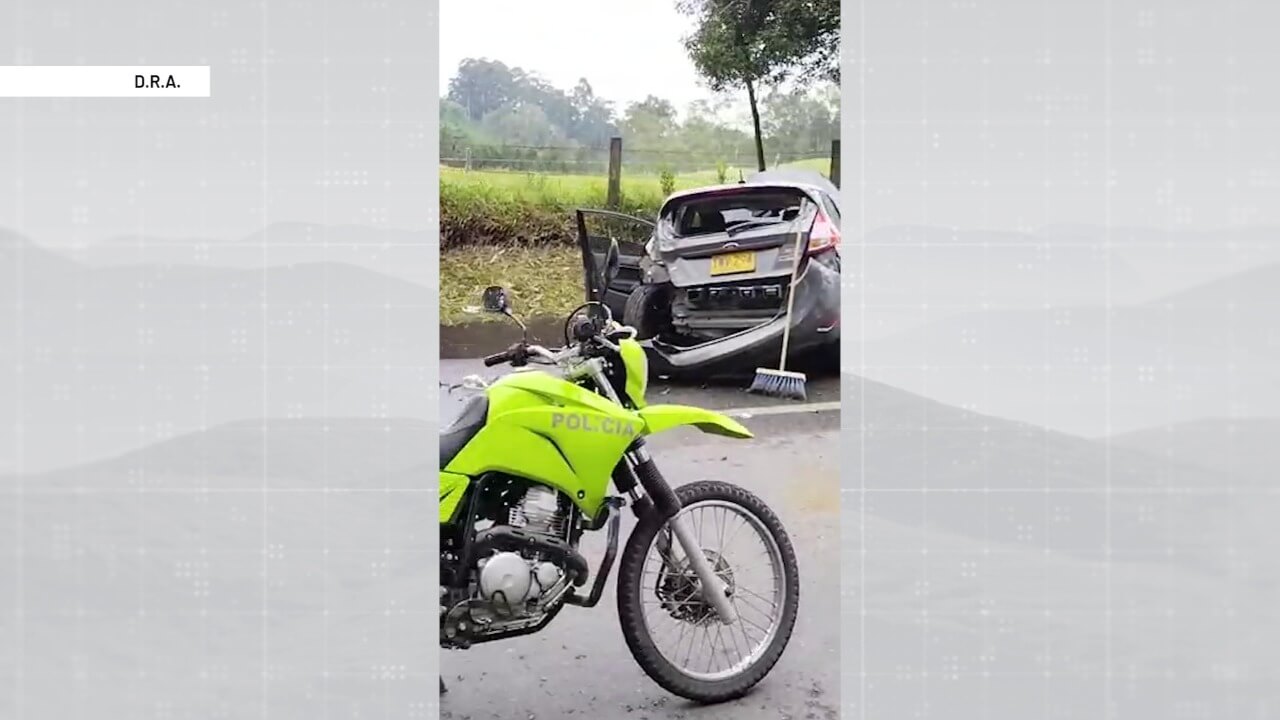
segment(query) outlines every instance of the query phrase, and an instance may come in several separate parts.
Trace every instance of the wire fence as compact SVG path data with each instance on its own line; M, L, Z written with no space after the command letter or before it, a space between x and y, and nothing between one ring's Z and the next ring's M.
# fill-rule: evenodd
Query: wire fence
M610 147L531 146L525 145L480 146L457 143L442 145L440 163L445 166L471 171L497 170L547 174L608 176L610 168ZM623 145L620 169L628 175L657 175L663 172L678 174L725 171L735 173L740 169L751 171L757 166L754 148L727 148L712 150L701 149L693 150L632 148ZM766 154L766 164L771 167L800 162L812 162L826 175L832 151L830 147L819 147L809 151Z

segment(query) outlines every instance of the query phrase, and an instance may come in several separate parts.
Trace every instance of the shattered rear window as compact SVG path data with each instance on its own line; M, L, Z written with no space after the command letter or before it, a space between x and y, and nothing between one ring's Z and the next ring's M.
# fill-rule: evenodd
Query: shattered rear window
M685 237L727 232L738 226L764 226L780 223L789 223L799 216L802 194L797 190L771 188L767 190L748 190L692 196L668 208L664 218L675 235Z

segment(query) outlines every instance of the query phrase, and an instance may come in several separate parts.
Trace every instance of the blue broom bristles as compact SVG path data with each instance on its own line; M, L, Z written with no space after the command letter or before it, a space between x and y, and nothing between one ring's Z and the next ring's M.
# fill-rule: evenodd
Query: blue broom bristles
M757 368L755 377L747 392L768 396L787 399L807 400L806 385L806 376L802 373L793 372L763 368Z

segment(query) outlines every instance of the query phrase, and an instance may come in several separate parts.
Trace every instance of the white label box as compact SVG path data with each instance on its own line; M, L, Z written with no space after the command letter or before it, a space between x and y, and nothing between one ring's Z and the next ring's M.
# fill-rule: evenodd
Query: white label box
M206 98L211 96L210 66L0 66L0 98Z

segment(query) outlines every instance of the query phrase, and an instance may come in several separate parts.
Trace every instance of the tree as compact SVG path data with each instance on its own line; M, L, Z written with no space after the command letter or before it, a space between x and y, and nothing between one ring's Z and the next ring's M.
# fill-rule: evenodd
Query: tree
M596 96L590 84L585 78L581 78L568 96L574 112L573 120L568 130L570 136L587 146L598 147L608 144L609 138L617 134L617 130L612 103Z
M758 168L765 169L762 129L756 91L761 85L776 85L789 77L812 79L839 79L839 0L678 0L678 10L696 19L696 30L684 40L686 48L697 70L714 92L743 87L747 94L752 118Z
M643 101L630 103L626 109L622 123L624 129L629 137L636 139L644 146L654 148L665 144L679 129L675 109L669 101L649 94Z
M597 96L584 78L569 92L553 86L534 73L491 60L468 58L461 61L454 77L450 79L444 101L449 107L441 106L442 132L453 138L474 137L472 130L491 136L494 126L508 130L518 127L520 136L525 138L542 135L594 147L606 145L609 138L617 134L616 117L611 103ZM545 133L534 133L532 125L540 116L548 126ZM466 122L462 123L457 108L461 108ZM541 114L525 110L534 107ZM503 135L495 135L498 140L503 140ZM464 130L463 124L473 127Z
M774 147L774 151L785 156L810 155L828 150L832 140L839 136L839 88L832 85L813 89L807 87L795 88L789 92L775 91L762 99L762 124L764 133Z
M557 125L549 121L546 113L541 107L531 104L512 104L487 114L480 123L480 127L486 134L503 139L506 143L523 146L534 147L560 145L564 140L562 132Z
M565 89L552 86L534 72L488 60L463 60L440 105L440 144L442 157L454 162L467 158L474 167L517 167L524 170L564 172L597 164L611 137L624 134L630 147L662 155L661 165L675 173L701 171L757 154L754 135L739 129L735 119L725 120L725 111L732 101L721 95L693 102L679 114L670 101L653 95L627 106L620 119L609 101L596 95L586 78ZM809 84L790 92L775 91L758 97L762 141L787 157L810 154L829 145L838 125L839 87Z
M481 129L471 121L464 107L444 97L440 104L439 145L441 157L459 158L465 147L480 144L486 144L488 141Z
M483 59L469 59L460 62L456 75L449 82L447 99L464 108L472 121L478 121L488 114L511 103L517 97L519 84L523 81L523 73L500 62Z

